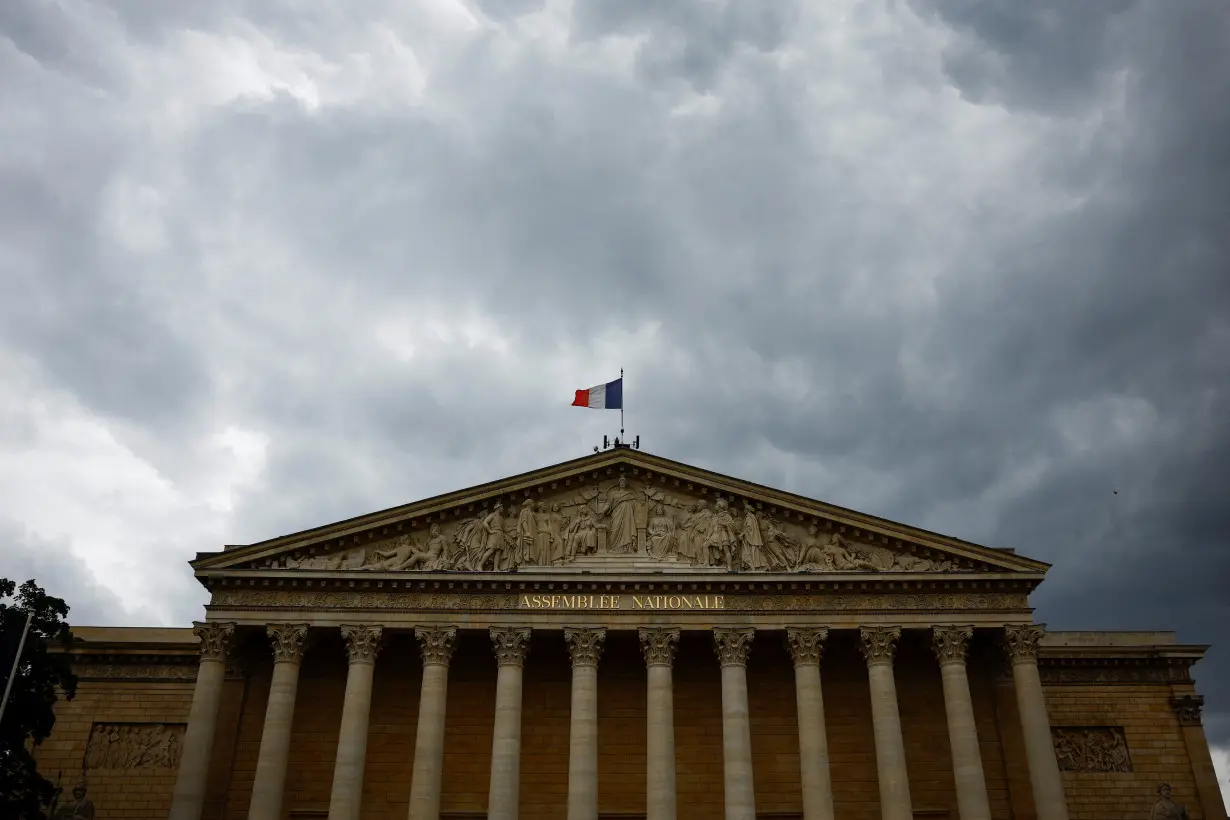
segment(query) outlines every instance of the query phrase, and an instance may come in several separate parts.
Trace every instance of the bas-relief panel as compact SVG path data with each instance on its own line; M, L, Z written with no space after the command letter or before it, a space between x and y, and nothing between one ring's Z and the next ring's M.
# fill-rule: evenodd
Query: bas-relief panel
M185 728L185 724L141 723L95 723L92 729L85 756L84 767L89 770L174 769L178 768Z
M1121 727L1052 727L1054 748L1061 771L1086 772L1132 772L1132 766L1124 732Z
M615 556L667 566L722 568L739 571L810 571L814 572L943 571L954 569L950 561L913 555L822 528L818 522L783 517L759 503L727 496L706 497L620 477L571 491L511 502L495 501L475 515L430 524L391 538L322 555L281 555L263 562L266 568L325 570L422 571L434 570L497 571L528 567L560 567L586 562L590 556Z

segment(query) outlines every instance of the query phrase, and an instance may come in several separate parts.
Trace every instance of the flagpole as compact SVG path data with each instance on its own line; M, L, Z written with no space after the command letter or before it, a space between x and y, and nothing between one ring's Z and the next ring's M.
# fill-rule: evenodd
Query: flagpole
M623 441L624 437L624 393L623 386L624 372L622 367L620 376L621 384L621 400L620 404L621 416L621 423L620 440Z

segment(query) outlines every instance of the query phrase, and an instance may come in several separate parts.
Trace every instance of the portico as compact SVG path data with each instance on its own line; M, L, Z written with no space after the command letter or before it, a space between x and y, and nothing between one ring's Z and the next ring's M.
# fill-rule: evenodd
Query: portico
M409 818L413 820L677 820L1065 820L1072 815L1119 820L1166 782L1198 819L1220 816L1190 668L1205 649L1176 644L1171 634L1053 634L1035 622L1030 597L1049 567L1009 550L983 547L623 448L271 541L199 555L192 566L211 597L204 620L134 647L110 636L83 646L76 662L86 691L64 723L67 769L84 759L98 800L165 800L153 814L181 820ZM114 704L140 697L143 711L116 723Z

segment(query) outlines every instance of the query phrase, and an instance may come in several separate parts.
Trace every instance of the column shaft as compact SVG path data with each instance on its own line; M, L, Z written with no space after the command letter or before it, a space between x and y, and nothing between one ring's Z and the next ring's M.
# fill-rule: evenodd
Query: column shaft
M787 628L787 646L794 660L802 794L804 820L835 820L820 670L820 661L828 630L824 628L792 628Z
M598 820L597 792L597 763L598 753L597 708L598 663L604 643L605 629L599 628L579 629L565 628L565 638L570 650L572 662L571 702L569 748L568 820Z
M756 820L755 806L749 710L747 692L746 663L754 636L754 628L714 628L716 649L721 663L725 805L725 817L729 820Z
M1055 755L1049 717L1037 664L1037 646L1045 632L1043 624L1005 627L1005 635L1012 664L1013 678L1035 805L1039 820L1069 820L1062 780Z
M972 635L972 627L933 627L933 647L940 663L959 814L961 820L990 820L991 815L966 666L966 655L969 641Z
M200 638L202 655L183 743L179 768L173 794L169 820L199 820L204 806L217 720L225 674L225 659L227 646L235 628L235 623L198 623L194 624L194 633Z
M409 814L410 820L439 820L444 745L449 665L455 645L457 629L453 626L441 629L420 627L414 631L421 645L423 660L423 672L413 766Z
M640 628L639 635L647 666L647 807L646 820L676 820L676 775L673 721L673 697L672 664L680 633L677 628Z
M307 624L270 626L266 630L273 644L275 659L248 815L249 820L281 820L285 781L302 652L308 629Z
M862 648L867 659L871 700L874 738L881 803L881 817L885 820L913 820L903 739L894 676L893 657L900 632L898 627L862 628Z
M517 820L519 813L519 793L523 664L528 651L531 632L529 628L493 628L490 631L498 661L497 683L488 812L488 820Z
M378 626L344 625L340 629L348 644L349 664L329 808L328 820L358 820L360 814L374 667L382 629Z

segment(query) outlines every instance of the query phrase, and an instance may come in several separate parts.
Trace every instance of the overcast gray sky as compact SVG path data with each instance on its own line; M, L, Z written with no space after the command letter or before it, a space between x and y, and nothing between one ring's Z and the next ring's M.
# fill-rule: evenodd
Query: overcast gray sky
M322 0L318 2L3 0L0 20L0 576L37 579L72 605L74 623L187 625L206 601L185 563L196 552L259 540L579 456L617 425L615 415L569 408L571 391L627 373L628 424L650 452L1052 562L1052 574L1036 596L1039 619L1058 629L1176 629L1182 641L1216 645L1196 671L1224 779L1230 736L1230 425L1230 12L1221 0L1126 2L916 0L738 3L728 0Z

